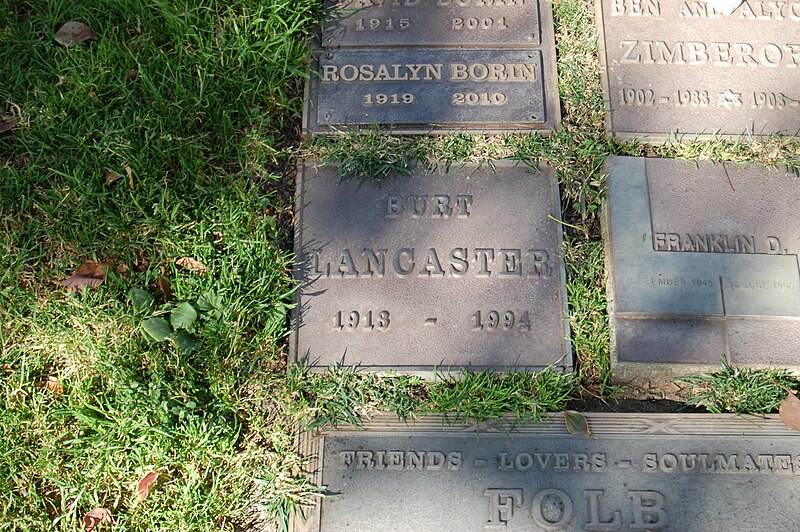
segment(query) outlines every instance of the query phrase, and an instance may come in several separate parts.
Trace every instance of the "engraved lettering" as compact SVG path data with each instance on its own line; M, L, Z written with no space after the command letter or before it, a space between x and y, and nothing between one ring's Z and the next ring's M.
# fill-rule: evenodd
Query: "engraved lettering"
M432 216L434 218L445 218L449 217L452 212L452 208L450 206L451 198L447 195L433 195L434 206Z
M584 526L584 530L593 531L620 530L621 526L621 512L618 510L614 511L611 518L607 519L603 518L601 498L604 494L604 490L600 489L598 490L584 490L583 494L588 503L588 521Z
M366 258L366 271L364 275L371 277L377 274L379 278L385 276L385 256L388 249L373 250L365 247L363 251Z
M489 517L485 525L486 529L501 529L506 527L509 520L513 517L515 508L521 508L523 501L523 489L486 489L483 494L489 499Z
M563 491L556 489L549 489L538 492L535 497L532 505L531 512L533 518L536 523L547 530L551 530L566 527L571 522L574 512L574 507L571 498Z
M650 530L664 528L668 525L668 516L665 510L665 498L661 493L654 491L630 491L629 495L632 505L632 516L631 529L637 530Z
M393 261L393 265L395 272L402 276L411 274L415 266L414 259L414 248L402 248L395 253ZM403 267L404 261L408 265ZM405 257L405 260L402 258Z

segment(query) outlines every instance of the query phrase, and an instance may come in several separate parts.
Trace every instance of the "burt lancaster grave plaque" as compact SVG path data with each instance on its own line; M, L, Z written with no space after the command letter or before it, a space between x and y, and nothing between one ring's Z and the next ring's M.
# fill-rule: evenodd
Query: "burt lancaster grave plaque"
M316 485L325 486L327 495L314 506L294 517L292 527L295 532L423 530L433 532L502 530L511 531L654 531L707 532L795 530L800 519L797 498L800 488L800 435L787 430L776 416L747 418L733 415L686 414L682 415L586 414L586 418L597 440L568 434L561 415L542 425L481 424L479 431L473 426L449 426L440 417L426 417L408 425L383 415L357 429L323 430L319 435L301 437L301 451L312 459L308 468Z
M466 50L438 49L348 49L321 51L314 61L314 70L309 79L304 115L305 131L323 133L351 127L366 127L379 125L394 133L424 134L439 131L477 130L486 132L519 130L549 132L555 130L560 119L553 49L543 47L529 50L497 49Z
M501 48L538 46L541 42L539 0L325 0L328 16L323 22L323 48L392 46L493 47ZM545 20L552 27L552 19L547 2L544 2Z
M722 358L733 364L800 368L800 275L797 264L800 247L800 227L797 223L797 207L800 203L800 181L782 171L768 170L756 165L738 167L732 164L694 163L663 159L610 157L605 165L609 181L605 227L610 284L615 371L664 373L672 365L679 372L689 372L701 367L718 367Z
M607 111L607 129L617 138L639 138L656 141L677 137L701 138L716 134L728 136L797 135L800 127L800 1L747 0L731 4L735 8L731 13L718 11L711 3L695 0L598 0L598 16L601 34L601 59L604 64L604 88Z
M306 165L300 167L297 190L296 277L300 282L292 351L293 359L306 359L311 367L320 370L337 363L373 370L396 370L431 375L435 370L524 368L537 369L550 365L571 370L561 245L560 206L554 169L542 167L538 172L500 160L493 169L469 165L455 171L426 176L421 169L410 176L392 176L382 183L337 182L337 168Z

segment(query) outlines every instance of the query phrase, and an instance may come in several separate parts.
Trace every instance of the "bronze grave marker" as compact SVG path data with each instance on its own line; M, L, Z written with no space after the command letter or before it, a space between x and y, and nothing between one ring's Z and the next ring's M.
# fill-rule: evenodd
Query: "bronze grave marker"
M303 129L305 134L334 133L344 130L377 127L399 134L425 134L450 131L504 132L509 131L555 132L560 122L560 106L557 86L553 21L549 3L532 0L352 0L330 10L323 34L322 47L315 50L305 98Z
M539 0L325 0L328 15L323 22L323 33L322 44L324 48L394 46L481 47L499 48L514 47L529 48L541 44Z
M297 190L296 278L301 282L292 343L292 359L305 359L317 370L339 362L372 370L397 370L432 375L434 371L469 367L474 369L539 368L553 364L568 371L572 367L564 288L559 199L554 169L545 166L537 172L502 161L493 169L471 165L455 171L426 176L421 169L409 177L393 175L383 184L350 182L338 184L336 167L314 168L311 162L300 167Z
M424 133L459 130L501 131L508 130L553 130L557 125L559 115L553 65L543 50L447 50L425 49L383 50L346 50L321 52L316 63L318 75L313 74L309 81L309 96L305 112L306 130L313 132L328 132L352 126L381 126L389 131L400 133Z
M609 273L615 372L686 373L702 368L718 368L721 358L733 364L800 368L800 271L798 267L800 232L796 214L800 199L800 181L782 171L768 171L761 167L702 162L695 164L677 160L610 157L606 163L609 185L604 229Z
M770 2L763 0L744 0L730 13L718 11L711 4L698 0L598 0L598 20L601 36L601 60L604 65L604 95L607 107L607 130L617 138L639 138L649 141L663 141L675 136L688 139L703 138L716 134L727 136L797 135L800 128L800 2Z
M587 420L597 440L568 434L560 413L544 424L483 423L480 427L449 424L445 419L429 416L407 425L390 416L379 416L360 428L330 429L301 438L301 451L312 459L308 467L315 484L325 486L328 495L293 519L294 532L423 530L433 532L501 530L636 531L727 532L745 530L795 530L800 516L796 498L800 489L800 434L788 431L774 415L766 418L699 414L586 414Z

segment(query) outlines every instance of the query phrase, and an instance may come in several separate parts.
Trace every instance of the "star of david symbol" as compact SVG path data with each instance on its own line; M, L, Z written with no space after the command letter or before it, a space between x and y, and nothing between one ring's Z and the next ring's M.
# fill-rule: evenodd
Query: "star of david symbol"
M737 93L728 89L724 92L718 93L718 105L725 107L727 110L731 110L734 107L738 107L742 106L741 93Z

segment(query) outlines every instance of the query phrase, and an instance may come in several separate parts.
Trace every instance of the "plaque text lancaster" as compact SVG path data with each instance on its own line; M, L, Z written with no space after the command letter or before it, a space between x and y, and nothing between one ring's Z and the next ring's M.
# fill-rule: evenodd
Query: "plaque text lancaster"
M432 248L418 250L413 247L402 247L394 250L371 248L364 248L353 250L345 248L337 251L333 260L320 259L321 250L313 249L308 252L305 263L310 275L348 279L385 277L388 263L389 271L400 277L413 275L431 277L445 277L460 278L472 270L476 277L539 278L547 279L553 274L553 264L549 252L544 249L503 248L479 247L474 248L464 247L455 247L445 252Z
M560 255L559 205L555 180L550 167L535 171L498 161L493 169L470 166L431 177L421 169L409 177L391 177L381 183L336 183L336 168L305 165L300 169L295 274L300 282L293 349L294 357L306 357L313 368L322 369L336 362L366 367L432 373L436 367L536 368L569 364L567 324L564 313L563 270Z

